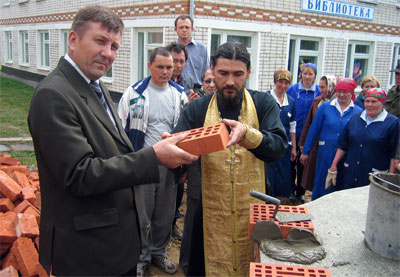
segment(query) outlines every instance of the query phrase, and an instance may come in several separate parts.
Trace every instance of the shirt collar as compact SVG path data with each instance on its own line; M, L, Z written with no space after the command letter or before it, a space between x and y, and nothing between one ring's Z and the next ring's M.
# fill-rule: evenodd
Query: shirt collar
M285 92L282 105L280 103L276 94L275 90L273 90L275 89L271 90L271 94L274 98L278 104L278 105L282 107L283 106L287 106L289 105L287 95Z
M194 37L191 37L191 39L189 43L186 45L192 44L197 45L196 41L192 38ZM177 42L182 44L184 43L180 42L179 37L177 41Z
M353 101L350 101L350 103L345 109L342 113L341 108L337 100L337 98L336 98L332 100L330 104L331 106L335 106L337 110L338 110L341 115L345 112L350 108L353 108L354 106L354 105Z
M377 121L383 122L386 118L388 114L388 113L384 108L383 111L375 118L371 120L367 117L366 110L363 110L363 111L360 116L361 119L368 123L375 122L379 122Z
M305 88L302 82L299 82L299 89L305 90L308 91L314 91L315 93L316 88L316 84L314 83L308 90L306 89Z
M69 57L68 52L64 57L75 69L85 80L88 84L92 81L83 73L75 62ZM98 80L94 81L98 83Z

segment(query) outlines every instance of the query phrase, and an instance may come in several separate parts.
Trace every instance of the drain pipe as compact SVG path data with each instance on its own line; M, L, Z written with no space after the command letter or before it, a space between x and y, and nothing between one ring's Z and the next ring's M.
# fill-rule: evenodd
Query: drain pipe
M190 0L189 3L189 14L192 19L194 19L194 0Z

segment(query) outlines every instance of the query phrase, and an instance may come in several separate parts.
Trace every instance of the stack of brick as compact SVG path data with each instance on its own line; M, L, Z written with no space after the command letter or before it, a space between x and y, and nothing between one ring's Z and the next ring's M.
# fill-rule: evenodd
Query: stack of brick
M39 232L40 210L41 203L40 198L39 178L37 172L32 171L15 159L6 154L0 154L0 261L1 265L0 276L18 276L18 273L23 276L40 276L47 275L44 269L39 263L38 257L39 241Z

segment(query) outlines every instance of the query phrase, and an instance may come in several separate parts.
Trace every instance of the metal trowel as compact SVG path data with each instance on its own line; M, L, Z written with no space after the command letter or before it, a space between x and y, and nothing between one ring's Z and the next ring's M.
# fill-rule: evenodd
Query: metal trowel
M263 201L264 201L268 204L273 204L275 205L275 209L273 215L274 218L280 222L283 223L295 222L308 221L312 219L312 215L308 213L298 213L282 212L278 212L279 206L280 204L280 200L276 198L259 192L254 190L250 190L249 194L251 196Z

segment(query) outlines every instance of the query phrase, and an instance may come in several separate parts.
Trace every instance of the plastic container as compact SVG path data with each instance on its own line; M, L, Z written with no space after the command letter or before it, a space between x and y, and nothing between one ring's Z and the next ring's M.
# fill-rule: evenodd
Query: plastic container
M396 260L400 260L400 174L378 173L370 173L370 185L366 224L365 237L365 242L369 249L382 256Z

